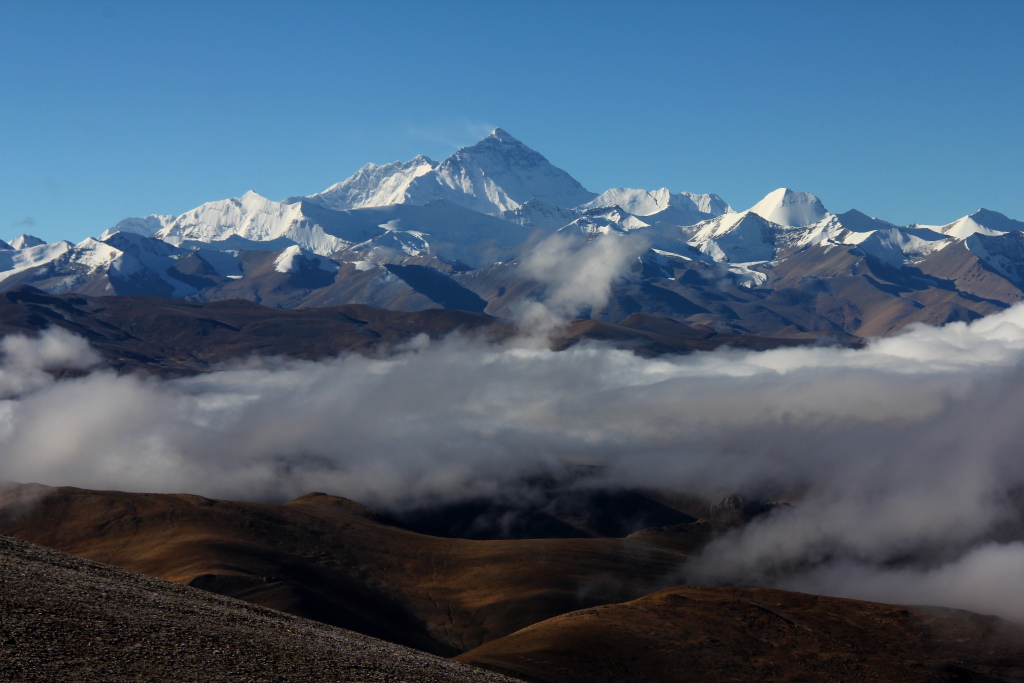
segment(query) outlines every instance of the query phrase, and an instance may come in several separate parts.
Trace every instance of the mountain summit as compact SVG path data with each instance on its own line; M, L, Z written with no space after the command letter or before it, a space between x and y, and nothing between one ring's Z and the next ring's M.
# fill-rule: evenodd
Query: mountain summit
M828 212L820 201L815 195L805 192L798 192L785 188L780 188L766 195L767 196L748 210L778 225L797 227L810 225L819 222L828 216Z
M462 148L438 164L421 155L408 162L395 162L381 166L369 164L349 178L307 199L327 208L339 210L398 204L422 205L437 200L445 200L482 213L493 214L517 209L532 198L570 209L596 197L571 176L501 128L495 128L486 138L471 146Z

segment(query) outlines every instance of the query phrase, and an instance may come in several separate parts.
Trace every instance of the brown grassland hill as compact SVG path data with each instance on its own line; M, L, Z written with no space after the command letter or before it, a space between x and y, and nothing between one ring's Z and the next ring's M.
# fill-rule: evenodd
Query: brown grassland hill
M1024 629L997 618L949 609L898 606L764 589L675 587L633 601L577 611L541 622L457 656L457 660L511 674L536 683L615 683L627 681L689 682L694 681L1024 681Z
M381 522L373 512L350 500L314 493L283 504L232 502L187 495L162 495L16 485L0 492L0 533L148 575L195 586L442 655L454 655L547 618L576 609L636 598L674 583L678 567L707 536L703 525L685 525L676 533L636 535L624 538L559 538L479 541L423 535Z
M232 502L187 495L145 494L10 484L0 491L0 533L181 584L181 592L200 588L422 650L530 681L573 683L587 681L884 681L1024 681L1024 631L1006 621L956 610L885 605L772 590L678 587L679 566L715 532L707 522L693 522L637 532L621 538L596 537L475 540L429 536L386 523L360 503L322 494L310 494L284 504ZM82 570L45 571L5 540L3 644L12 655L7 667L45 666L40 633L75 642L70 655L82 671L134 672L143 635L163 630L165 638L156 653L186 652L182 666L197 666L207 642L213 642L211 671L231 671L224 652L260 670L247 680L272 680L291 671L276 659L284 644L260 646L263 629L277 639L281 627L230 617L242 640L251 640L264 655L247 655L224 630L208 637L179 611L159 611L131 596L128 609L84 581ZM18 596L21 591L62 592L63 607L42 618L30 602ZM370 665L364 678L325 677L332 680L464 680L381 675ZM102 647L78 651L78 638L95 637L83 624L95 624ZM308 647L320 648L307 665L318 666L331 656L319 634ZM276 624L299 624L307 635L325 627L279 615ZM127 619L129 635L113 628ZM348 631L327 630L336 640Z

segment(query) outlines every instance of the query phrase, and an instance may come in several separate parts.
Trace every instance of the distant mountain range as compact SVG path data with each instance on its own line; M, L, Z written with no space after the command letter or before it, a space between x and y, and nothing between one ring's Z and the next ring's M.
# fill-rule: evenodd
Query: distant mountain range
M205 204L177 217L158 215L125 219L95 239L47 244L27 234L0 245L0 292L28 285L52 294L144 295L200 302L241 299L281 308L367 304L405 312L440 307L508 317L524 299L543 298L548 284L521 266L523 257L549 236L561 233L582 242L608 234L631 235L645 244L624 275L615 281L606 303L574 312L580 316L614 324L636 313L654 314L716 333L802 339L887 335L915 321L934 324L973 319L1002 309L1024 298L1024 223L985 208L943 226L898 226L856 211L833 215L814 194L779 188L745 211L735 212L719 195L622 188L595 193L499 127L475 145L461 149L439 163L423 156L379 166L370 163L345 180L315 194L274 201L253 193Z

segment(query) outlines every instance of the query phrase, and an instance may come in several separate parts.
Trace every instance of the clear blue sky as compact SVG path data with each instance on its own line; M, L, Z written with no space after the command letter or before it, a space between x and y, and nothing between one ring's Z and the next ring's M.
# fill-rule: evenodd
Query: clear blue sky
M813 192L835 213L855 208L894 222L945 223L984 206L1024 220L1024 1L928 2L644 2L556 1L252 2L0 0L0 239L29 231L49 240L95 235L124 217L160 213L174 214L252 189L274 199L320 191L368 162L383 163L424 153L438 160L501 126L597 192L618 185L717 193L742 210L779 186Z

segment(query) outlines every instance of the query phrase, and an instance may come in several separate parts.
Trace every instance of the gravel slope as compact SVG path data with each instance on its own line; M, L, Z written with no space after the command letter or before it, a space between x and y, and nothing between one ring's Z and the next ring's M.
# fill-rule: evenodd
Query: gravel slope
M185 586L150 578L0 535L0 680L35 681L161 681L281 681L285 680L380 681L496 683L515 680L393 644Z

